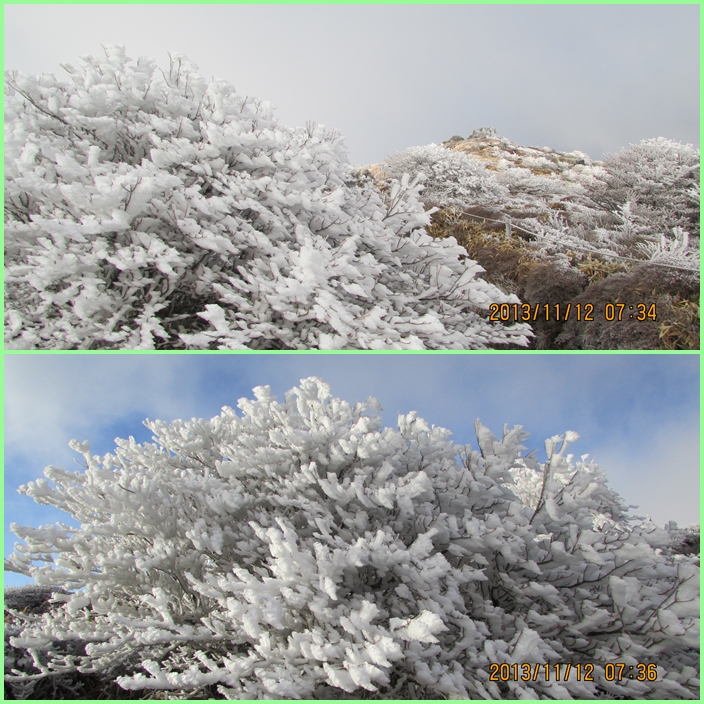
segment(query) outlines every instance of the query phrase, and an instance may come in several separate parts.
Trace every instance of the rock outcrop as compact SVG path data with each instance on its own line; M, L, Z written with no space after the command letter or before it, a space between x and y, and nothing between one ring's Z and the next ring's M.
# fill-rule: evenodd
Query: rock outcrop
M488 169L495 171L504 171L510 168L526 168L536 175L555 175L570 181L578 181L586 173L592 173L601 166L601 162L593 160L585 153L578 151L566 153L557 151L549 147L522 146L498 135L494 127L483 127L476 130L466 139L455 137L441 144L452 150L466 153L482 161Z

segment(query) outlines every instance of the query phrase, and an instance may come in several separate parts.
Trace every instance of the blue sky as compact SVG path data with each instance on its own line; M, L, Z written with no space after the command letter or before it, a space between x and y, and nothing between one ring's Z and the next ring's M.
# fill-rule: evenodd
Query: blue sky
M133 436L140 441L150 441L150 433L141 423L142 419L211 418L225 405L235 406L240 397L252 398L251 388L268 384L279 398L303 378L316 375L331 384L333 394L353 402L373 395L382 402L384 424L395 426L397 413L416 410L428 423L452 429L456 443L474 443L473 424L477 417L497 435L505 425L522 424L532 435L525 444L542 452L544 438L570 430L580 433L580 439L571 449L576 456L589 453L605 471L613 488L629 503L639 505L636 515L649 514L659 525L673 519L683 526L699 521L699 356L686 354L346 354L142 354L93 355L73 354L5 354L5 555L11 552L15 538L7 529L11 522L33 526L67 520L66 515L17 494L18 485L42 476L42 469L49 464L75 469L78 456L66 446L70 439L90 440L93 452L99 455L114 449L114 438ZM26 583L22 576L6 573L7 585Z
M132 58L147 55L166 65L168 51L186 54L207 77L217 75L231 82L240 93L273 102L282 125L303 127L308 119L342 131L353 164L377 163L394 151L468 135L479 126L494 126L500 135L523 145L582 151L596 159L647 138L662 137L699 145L699 6L667 4L603 5L148 5L28 5L5 5L5 67L30 73L61 72L60 63L76 63L80 55L101 53L101 43L123 44Z

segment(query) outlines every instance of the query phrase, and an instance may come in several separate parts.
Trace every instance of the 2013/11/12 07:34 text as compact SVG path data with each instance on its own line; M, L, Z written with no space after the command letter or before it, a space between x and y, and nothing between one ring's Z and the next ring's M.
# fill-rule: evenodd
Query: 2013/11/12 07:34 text
M563 305L558 303L552 304L504 303L500 304L494 303L490 305L490 315L489 320L493 322L504 322L512 320L527 322L540 319L544 320L567 321L571 315L579 321L593 321L595 307L593 303L579 304L568 303ZM601 313L606 321L638 320L643 321L648 320L657 321L656 303L623 304L617 303L605 303Z

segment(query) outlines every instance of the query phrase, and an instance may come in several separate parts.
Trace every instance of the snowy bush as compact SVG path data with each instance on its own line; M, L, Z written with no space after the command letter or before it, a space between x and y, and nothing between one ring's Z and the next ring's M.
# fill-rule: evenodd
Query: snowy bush
M687 268L689 271L696 272L700 271L700 259L699 248L694 249L690 245L690 238L688 233L676 226L672 231L672 238L661 235L658 242L650 241L637 245L650 261Z
M414 147L390 155L384 165L385 171L393 178L400 179L404 173L415 177L422 173L424 177L423 201L427 204L443 207L454 206L466 207L499 203L507 197L508 192L481 163L466 154L434 144L426 146Z
M107 46L104 58L85 57L80 67L65 66L68 76L7 74L5 101L5 257L6 347L13 349L338 349L473 349L505 344L527 345L527 325L509 327L487 321L490 303L518 302L476 276L483 270L453 241L435 242L423 229L430 221L418 198L422 184L405 176L382 193L373 184L355 179L339 135L312 124L295 130L278 125L267 103L241 96L224 80L205 81L186 58L172 55L168 71L162 71L149 59L130 60L122 47Z
M699 188L700 154L693 146L660 137L642 141L606 158L592 183L587 185L584 198L580 202L596 205L592 218L593 230L591 239L601 240L609 248L626 257L668 265L699 273L699 219L700 207ZM616 221L604 226L598 222L600 211L614 215Z
M658 236L664 231L669 231L678 226L692 234L699 235L699 190L700 152L692 146L661 137L653 139L647 139L622 150L618 154L609 156L603 161L604 177L595 182L592 197L608 210L616 210L629 202L631 212L641 225L647 227Z
M12 683L78 670L83 673L121 672L116 681L126 690L161 690L170 698L331 698L330 691L393 698L572 699L621 698L698 699L698 569L692 556L671 554L672 535L645 519L632 518L595 464L565 453L577 434L570 432L546 440L547 461L542 464L520 444L528 436L519 425L497 437L476 421L478 449L453 444L449 431L429 425L412 413L398 416L398 430L382 428L375 399L352 405L331 396L327 384L309 377L278 403L267 386L254 389L255 400L239 400L240 414L227 407L214 419L145 423L154 432L154 444L118 439L116 453L93 457L88 443L71 442L86 460L85 472L47 467L45 477L19 489L38 502L64 509L80 526L11 527L20 538L9 565L40 584L74 592L55 595L50 612L31 617L13 613L23 624L10 643L32 654L8 676ZM651 679L615 681L608 667L650 664ZM491 677L500 664L518 668L519 678Z
M505 186L513 197L524 195L529 197L529 202L542 202L531 198L531 196L544 199L545 203L552 202L558 202L562 197L573 195L582 191L580 185L561 179L555 175L546 175L534 174L530 169L507 164L505 170L499 171L495 176L497 182Z
M649 261L698 275L700 270L699 237L693 238L678 225L669 230L642 224L634 213L631 203L627 203L616 211L620 217L620 222L613 224L608 228L581 224L575 226L571 221L571 212L567 215L551 211L546 217L524 221L534 235L539 247L546 252L573 251L604 256L606 260L628 262L631 267ZM599 217L597 212L591 220L594 225Z

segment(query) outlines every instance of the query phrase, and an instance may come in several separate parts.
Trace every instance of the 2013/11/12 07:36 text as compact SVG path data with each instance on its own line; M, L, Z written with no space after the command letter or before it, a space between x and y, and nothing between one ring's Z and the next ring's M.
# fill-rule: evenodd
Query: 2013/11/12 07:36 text
M594 681L594 667L593 663L575 664L569 664L555 663L551 664L529 663L491 663L490 668L490 681L519 681L565 681L571 677L579 681ZM604 664L604 679L609 682L626 680L647 681L656 681L658 676L657 664L651 663L639 663L634 666L616 662Z

